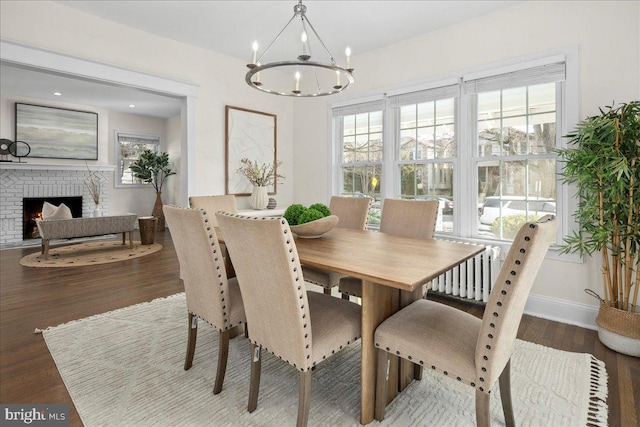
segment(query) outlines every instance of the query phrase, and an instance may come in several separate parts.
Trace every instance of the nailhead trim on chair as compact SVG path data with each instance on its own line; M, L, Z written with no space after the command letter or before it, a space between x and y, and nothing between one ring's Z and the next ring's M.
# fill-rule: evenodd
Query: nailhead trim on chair
M207 231L211 231L211 227L207 225L210 220L205 216L207 215L206 210L200 209L202 217L204 217L203 221L203 225ZM217 254L217 249L215 248L216 242L214 238L213 234L207 234L210 241L210 245L213 247L212 252L213 254ZM190 310L188 310L188 314L189 313L195 316L204 321L216 329L220 329L218 327ZM226 310L226 304L223 304L222 308L223 310L223 322L228 323L229 321ZM242 324L244 323L240 320L238 324L230 324L224 326L224 332ZM215 255L214 260L216 266L216 270L220 270L220 264L219 257ZM219 285L220 287L224 287L224 282L220 280ZM220 272L217 276L218 279L222 279L222 275ZM190 209L185 207L173 206L181 209ZM221 289L220 293L224 295L224 289ZM225 302L224 296L221 298L221 302Z
M311 360L312 350L312 341L309 337L309 333L304 333L305 345L305 351L306 349L305 359L309 361ZM296 258L292 256L291 263L293 264L292 271L295 277L295 281L299 281L298 269L296 265ZM285 227L287 226L287 222L284 218L280 218L280 223L284 235L288 235L288 231ZM300 300L304 300L304 292L302 286L298 286L297 288ZM312 369L315 364L314 362L310 366L307 362L307 366L300 367L300 371L303 372ZM301 304L300 308L301 312L301 318L306 320L305 305ZM293 254L293 247L291 247L291 239L287 238L286 243L289 247L287 252ZM303 329L307 330L307 324L303 322ZM296 364L292 365L297 368Z
M399 350L391 350L389 347L385 347L385 350L390 353L394 353L398 356L411 361L414 357L410 355L403 356ZM477 384L473 381L467 381L456 375L456 379L469 385L475 389ZM488 351L482 358L485 361L489 361ZM440 372L446 376L449 376L449 372L442 370L443 371L438 370ZM499 318L499 313L496 311L492 313L495 318ZM498 301L496 305L500 307L504 306L502 301ZM484 349L491 351L491 345L487 344ZM522 248L518 251L522 254L526 253L526 249ZM484 366L480 367L482 372L487 372L487 368ZM521 260L516 260L515 264L519 266L522 264ZM481 382L485 382L485 377L480 377L477 379ZM485 392L485 388L481 386L477 389L482 392ZM505 284L509 286L511 285L511 281L506 279ZM501 293L502 297L508 294L504 289ZM489 326L494 329L497 325L492 322ZM511 275L513 276L517 275L516 271L510 271ZM436 366L431 364L431 370L437 370ZM526 235L524 241L530 241L530 237ZM488 336L489 339L493 339L493 334L489 333ZM374 346L380 348L380 343L376 342ZM530 224L530 228L535 228L535 224ZM420 365L424 365L424 361L419 361ZM487 390L486 393L490 394L492 390Z
M312 341L309 337L309 333L305 333L304 337L306 341L305 348L307 351L306 358L311 364L305 367L299 367L285 359L281 356L272 351L269 351L266 347L262 347L258 342L249 338L252 343L291 365L302 372L314 369L318 361L314 360L314 361L311 360L312 352L311 347ZM285 219L281 217L262 217L264 218L248 217L237 214L233 214L225 212L221 212L222 214L227 216L251 220L281 221L280 222L281 227L284 227L287 223ZM300 279L298 270L295 264L296 259L292 256L291 263L295 265L292 268L293 273L295 273L295 281L299 283ZM285 242L289 247L288 252L292 254L294 249L291 246L292 239L286 238ZM302 286L298 285L297 288L300 300L304 300L304 295L302 290ZM306 320L305 305L301 303L300 307L302 318ZM360 336L356 336L353 340L347 341L347 346L360 338ZM288 234L287 230L283 228L282 230L284 235ZM305 322L302 327L307 330L307 325ZM323 355L322 360L326 359L327 355ZM332 354L334 354L336 350L332 350ZM344 348L341 344L340 349Z
M400 351L396 350L392 350L388 347L385 347L385 350L389 353L395 353L395 355L407 360L413 361L413 356L409 355L403 356ZM476 386L474 382L465 380L460 377L461 376L456 376L456 379L459 381L469 385L475 388ZM432 370L436 370L446 376L450 376L448 371L442 370L437 369L435 365L430 365ZM420 360L418 363L424 367L424 361ZM378 348L380 348L380 343L376 342L375 345ZM485 380L480 380L483 381Z
M516 269L521 268L522 262L520 259L515 259L514 263L517 267L510 271L511 276L516 276L517 274ZM483 361L489 361L489 351L483 355ZM509 294L506 290L502 290L500 294L503 298ZM503 306L503 301L499 300L496 302L496 306L499 308ZM520 248L519 251L520 254L526 254L526 248ZM505 280L505 284L510 287L512 283L511 280ZM481 372L487 372L487 368L485 366L481 366ZM499 318L499 314L497 311L492 313L495 318ZM536 229L536 224L528 224L531 229ZM524 239L527 242L531 240L531 236L525 236ZM491 351L491 345L485 345L485 349ZM495 323L490 323L491 329L496 327ZM489 339L493 339L493 334L489 333L488 336ZM480 381L484 383L484 378L480 376ZM479 390L484 391L483 387L480 387ZM486 393L490 393L490 389L489 391Z

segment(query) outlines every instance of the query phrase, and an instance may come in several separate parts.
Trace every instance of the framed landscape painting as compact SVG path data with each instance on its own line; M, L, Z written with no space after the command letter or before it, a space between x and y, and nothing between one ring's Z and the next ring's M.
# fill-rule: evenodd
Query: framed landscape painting
M16 141L24 141L32 148L28 157L65 159L98 160L98 114L96 113L19 103L15 103L15 133Z

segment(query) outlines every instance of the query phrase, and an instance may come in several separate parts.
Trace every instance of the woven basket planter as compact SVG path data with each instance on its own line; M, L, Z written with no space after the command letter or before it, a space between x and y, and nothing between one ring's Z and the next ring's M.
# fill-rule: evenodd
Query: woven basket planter
M598 297L600 304L598 315L595 322L598 326L598 335L599 339L603 344L611 349L620 353L636 357L640 357L640 314L621 310L607 305L603 300Z

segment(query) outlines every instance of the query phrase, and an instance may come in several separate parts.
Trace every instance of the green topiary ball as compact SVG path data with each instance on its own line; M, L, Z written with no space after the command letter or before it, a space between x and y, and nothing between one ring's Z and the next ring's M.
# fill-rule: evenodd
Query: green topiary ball
M298 217L298 224L302 224L310 222L319 219L324 218L325 216L322 212L316 209L310 208L306 210Z
M309 209L314 209L320 211L325 217L331 215L331 211L329 209L326 205L319 203L317 203L310 206L309 205Z
M308 209L302 205L298 204L291 204L286 210L283 216L288 222L290 226L297 225L299 224L298 219L301 215L303 213Z

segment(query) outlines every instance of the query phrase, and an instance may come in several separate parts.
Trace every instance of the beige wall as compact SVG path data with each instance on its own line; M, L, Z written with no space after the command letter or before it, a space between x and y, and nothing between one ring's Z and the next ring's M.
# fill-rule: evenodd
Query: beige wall
M244 81L246 71L245 62L227 56L159 37L89 15L53 2L43 1L34 2L4 1L0 2L0 35L3 39L118 66L193 84L199 86L198 97L195 101L195 131L196 137L195 158L188 161L194 170L195 183L189 183L194 195L215 194L224 194L225 118L225 105L232 105L266 112L278 115L278 154L283 163L282 172L288 179L278 187L277 201L280 206L289 205L293 200L293 101L288 98L269 96L248 87ZM248 207L247 197L238 201L239 208Z
M596 113L599 106L610 105L612 101L623 102L640 99L640 3L623 1L537 1L524 3L476 19L369 53L355 56L352 60L356 82L347 92L329 99L318 99L313 102L296 104L295 153L296 180L295 193L298 202L309 203L316 199L327 200L330 195L328 169L328 104L382 92L385 88L449 76L468 70L521 57L540 55L564 47L578 46L579 60L579 118ZM533 288L533 294L596 306L595 300L584 293L583 289L588 287L601 293L600 259L587 259L584 264L551 260L545 262Z

